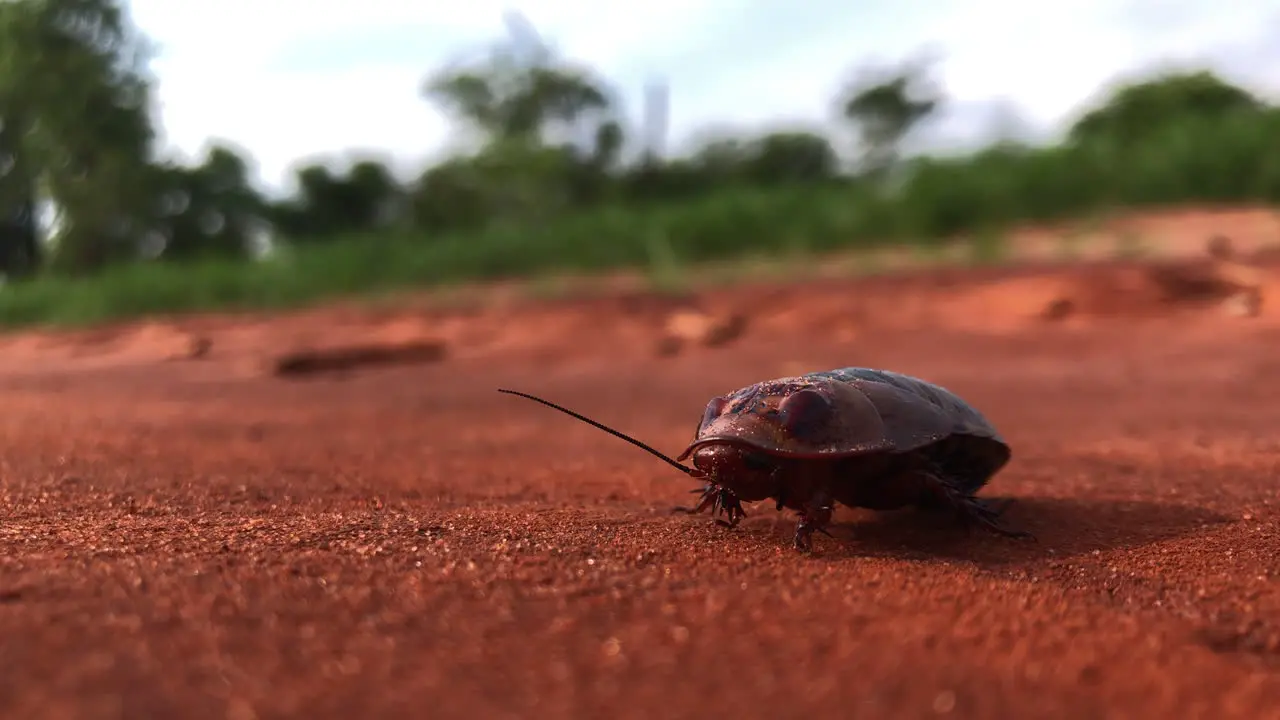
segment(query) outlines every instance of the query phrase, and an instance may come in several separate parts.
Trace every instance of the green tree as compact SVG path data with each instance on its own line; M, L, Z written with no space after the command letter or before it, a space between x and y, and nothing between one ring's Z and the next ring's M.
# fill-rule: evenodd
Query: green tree
M155 217L143 241L143 255L177 259L205 256L244 257L254 252L253 237L265 224L265 202L250 184L247 161L237 152L224 146L215 146L209 150L203 163L193 169L170 164L157 165L154 170L152 193L155 198Z
M689 160L707 180L708 185L729 183L744 180L746 167L752 157L752 148L749 139L727 133L718 133L704 138L689 156Z
M494 49L486 60L467 66L446 67L432 74L424 85L424 96L447 113L479 132L486 143L519 141L541 144L548 142L547 132L558 127L573 126L586 116L608 114L612 107L606 84L591 71L552 57L533 65L524 64L514 52L501 46ZM612 118L605 118L600 124L613 122Z
M431 74L423 85L424 96L479 137L481 146L477 153L426 171L414 188L414 216L423 226L441 230L485 224L541 222L574 207L592 204L606 196L610 174L616 171L625 140L608 84L593 72L545 50L527 58L511 44L498 44L479 62L446 67Z
M58 227L51 258L58 267L75 272L92 271L117 258L135 254L149 213L150 155L154 135L149 114L150 82L145 71L149 45L133 26L122 2L115 0L11 0L0 5L0 112L19 138L16 144L17 162L58 210Z
M1068 140L1073 143L1110 142L1123 147L1140 143L1159 129L1178 123L1212 121L1220 121L1237 113L1256 113L1265 109L1267 104L1246 90L1229 83L1210 71L1201 70L1192 72L1169 72L1145 79L1126 82L1114 88L1103 103L1086 111L1069 127Z
M808 132L775 132L754 140L750 145L744 171L753 182L764 185L820 182L828 180L835 176L838 170L838 158L829 140L821 135Z
M0 113L0 270L6 281L28 277L38 269L42 258L42 250L36 220L36 184L21 149L21 140L16 123L4 123L4 115Z
M314 164L300 168L295 175L299 188L297 197L274 208L273 219L283 234L295 240L315 241L349 233L386 230L403 222L408 216L405 193L386 166L376 160L366 159L355 163L344 173L335 173L329 166Z
M900 157L902 143L909 133L939 109L943 101L942 93L931 83L927 73L929 66L928 61L912 60L892 66L867 69L847 85L839 99L841 115L857 129L862 150L861 168L870 175L880 176L895 166Z

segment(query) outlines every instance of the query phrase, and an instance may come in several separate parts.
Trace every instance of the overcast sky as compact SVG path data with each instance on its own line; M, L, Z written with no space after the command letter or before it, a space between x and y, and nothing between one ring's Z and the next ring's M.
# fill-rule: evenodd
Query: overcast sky
M645 82L656 75L670 82L671 143L676 146L704 127L826 122L833 96L850 69L865 61L893 61L927 46L942 51L937 73L953 100L952 108L925 140L930 146L962 145L985 139L1003 108L1014 107L1028 128L1049 133L1110 79L1160 60L1207 63L1256 90L1280 96L1280 0L1082 0L1029 4L1003 0L813 0L789 4L774 0L645 0L641 1L525 0L517 6L563 55L590 64L614 82L635 119ZM510 4L485 0L434 3L417 0L131 0L135 20L159 47L154 63L165 146L184 158L198 157L210 140L227 141L251 154L266 189L286 189L295 164L357 151L378 153L405 175L445 148L450 126L419 94L424 75L450 59L505 36L502 12Z

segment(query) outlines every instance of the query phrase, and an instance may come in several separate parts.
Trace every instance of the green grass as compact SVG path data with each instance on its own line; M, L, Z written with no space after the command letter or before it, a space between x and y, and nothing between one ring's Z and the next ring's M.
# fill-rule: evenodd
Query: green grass
M845 239L859 237L853 218L843 209L851 192L847 188L796 189L778 191L736 190L702 200L646 210L607 207L527 231L501 227L478 235L436 238L413 236L358 236L287 249L266 260L250 263L223 260L176 263L151 262L111 268L95 276L74 280L50 276L0 289L0 325L14 326L31 324L80 325L158 313L295 307L328 298L376 294L494 279L538 278L543 290L554 294L555 274L594 274L607 270L640 269L655 289L679 292L697 279L689 275L706 262L797 255L796 246L826 250L849 246Z
M1049 221L1098 222L1122 209L1189 204L1267 205L1280 199L1280 112L1271 111L1154 128L1142 143L1123 146L1072 146L1025 149L997 148L966 157L918 160L909 181L894 195L851 184L773 188L731 187L700 199L646 207L608 205L524 227L507 221L477 234L437 237L410 233L391 236L357 236L297 246L259 263L216 261L134 264L81 280L47 277L0 288L0 325L80 325L152 314L294 307L334 297L391 296L410 289L443 289L489 279L540 278L531 294L560 292L556 278L618 270L638 271L656 289L675 293L717 277L728 281L746 267L765 273L773 262L781 274L827 263L813 260L837 251L877 258L872 250L901 247L921 262L998 263L1009 259L1008 232L1014 224ZM1142 252L1137 238L1125 238L1113 250L1123 255ZM967 252L953 258L951 238L969 236ZM1079 250L1065 239L1062 255Z

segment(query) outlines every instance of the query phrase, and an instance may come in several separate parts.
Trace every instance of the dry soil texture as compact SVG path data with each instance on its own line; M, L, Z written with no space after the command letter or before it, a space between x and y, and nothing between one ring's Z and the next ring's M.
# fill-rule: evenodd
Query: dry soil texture
M633 297L371 318L335 309L275 318L204 318L77 333L11 335L0 348L0 439L0 716L7 718L452 718L687 717L1278 718L1280 706L1280 312L1240 319L1211 308L1090 316L1049 323L1035 317L1061 279L992 272L718 291L699 302L746 313L749 328L733 345L660 357L652 349L669 302ZM979 406L1010 440L1015 458L984 492L1017 499L1006 519L1037 534L1038 543L967 533L918 513L838 512L834 539L817 535L812 556L790 548L794 518L759 504L735 531L668 510L689 500L693 482L634 448L535 404L494 392L501 385L546 395L676 452L685 445L711 396L772 376L853 364L891 368L944 384ZM290 379L271 376L269 355L317 343L443 337L450 350L441 362ZM179 360L194 333L208 341L200 358Z

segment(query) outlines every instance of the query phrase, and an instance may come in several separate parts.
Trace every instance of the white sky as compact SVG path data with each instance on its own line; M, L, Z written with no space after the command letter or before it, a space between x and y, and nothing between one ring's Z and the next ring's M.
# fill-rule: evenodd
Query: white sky
M852 67L869 60L893 61L927 46L943 51L939 74L954 104L927 141L930 146L967 145L984 138L1001 107L1013 106L1026 123L1041 133L1052 129L1111 78L1163 59L1210 62L1232 79L1280 96L1280 0L1239 0L1232 6L1210 0L1083 0L1033 5L1006 0L815 0L791 5L771 0L657 0L605 3L576 0L525 0L518 7L565 56L594 66L617 86L631 118L637 118L643 84L655 75L671 83L671 145L710 125L752 126L777 122L824 122L830 118L832 97ZM424 75L451 58L504 36L503 3L479 0L434 3L403 0L227 0L131 0L134 19L160 48L154 64L165 145L187 159L198 157L210 140L230 142L253 157L264 189L288 189L293 168L301 161L339 157L351 151L381 156L407 178L446 146L450 125L419 94Z

